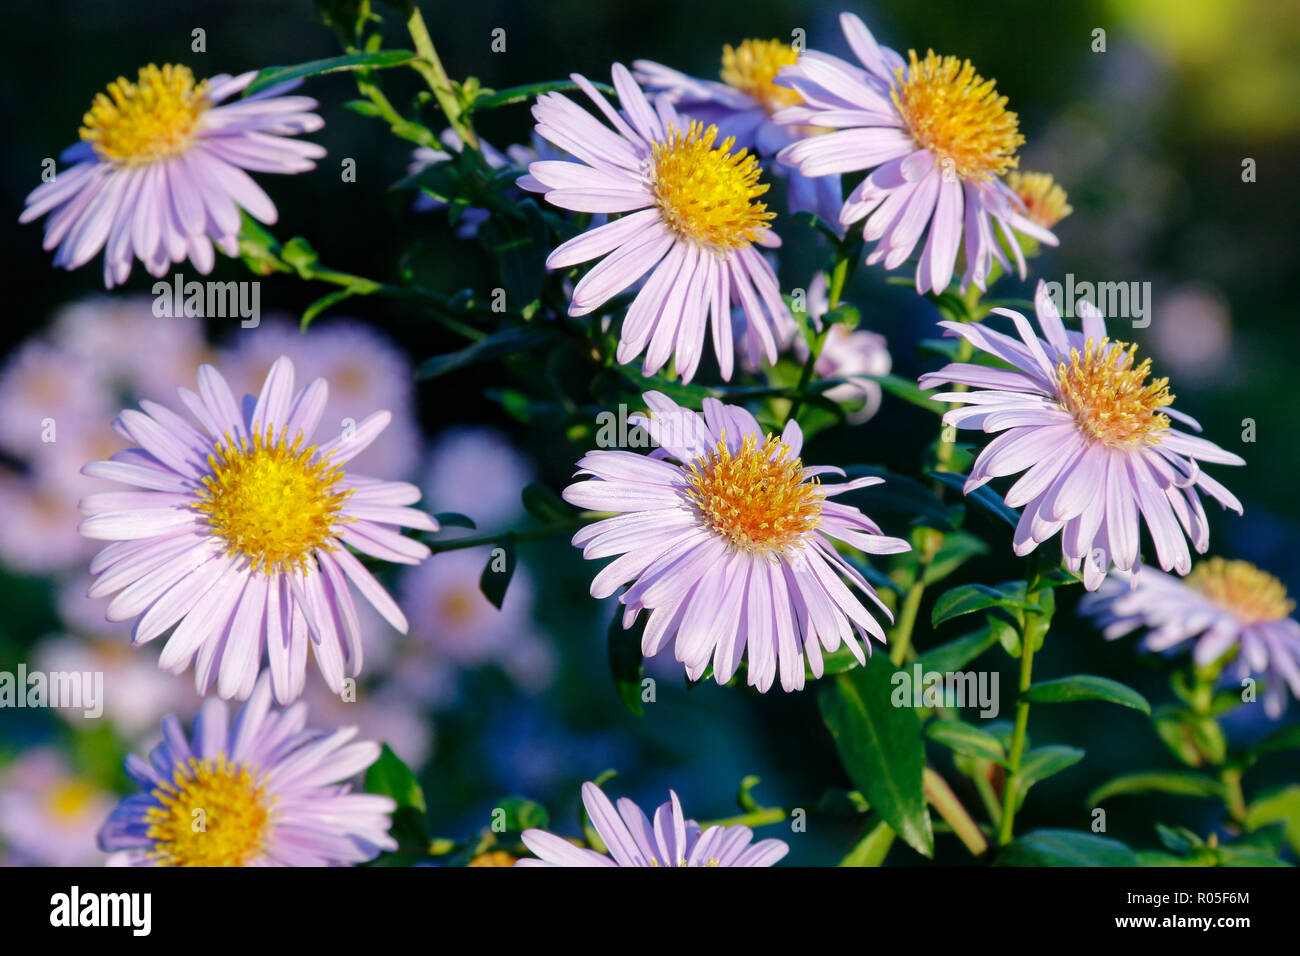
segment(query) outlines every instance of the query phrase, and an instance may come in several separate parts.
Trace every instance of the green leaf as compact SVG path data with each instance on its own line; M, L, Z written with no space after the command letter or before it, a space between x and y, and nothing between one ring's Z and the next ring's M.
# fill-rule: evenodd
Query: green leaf
M1150 793L1155 792L1175 795L1222 799L1224 792L1223 785L1217 780L1191 771L1156 771L1126 774L1116 777L1093 790L1085 800L1087 806L1094 807L1113 796Z
M502 606L516 566L515 539L513 533L507 533L491 551L487 562L481 575L479 585L481 591L488 601L500 610Z
M960 720L938 719L929 723L924 730L928 738L958 753L989 760L1005 766L1007 757L1005 751L997 738L988 733Z
M1272 753L1290 750L1300 750L1300 724L1293 725L1279 729L1247 751L1248 755L1254 758Z
M1150 705L1144 697L1125 685L1114 680L1092 675L1074 675L1033 684L1024 694L1025 699L1035 703L1063 703L1090 700L1109 702L1141 711L1146 714L1151 714Z
M519 796L511 796L497 802L492 815L493 831L498 834L504 833L517 834L531 828L544 829L549 826L549 815L542 805L532 800Z
M575 515L573 509L550 487L537 481L526 485L521 494L523 506L529 514L548 525L574 522Z
M1217 765L1225 762L1227 751L1227 741L1220 726L1213 718L1176 705L1164 705L1154 711L1153 720L1157 734L1178 759L1189 766L1200 766L1207 762Z
M1033 866L1134 867L1139 865L1139 857L1128 847L1119 841L1087 832L1058 829L1043 829L1030 832L1001 850L997 859L998 865Z
M336 72L372 69L383 69L402 66L417 59L417 54L406 50L388 50L378 52L356 53L316 60L288 67L268 67L259 72L242 94L245 98L256 93L287 81Z
M1061 745L1047 745L1029 751L1022 760L1020 769L1015 778L1018 799L1017 806L1022 803L1030 788L1037 783L1079 762L1086 754L1082 749Z
M925 652L917 660L924 672L935 672L946 673L960 670L990 647L997 642L997 636L991 627L984 627Z
M882 820L871 828L855 847L838 863L839 867L874 867L882 865L895 839L895 832Z
M622 625L623 608L621 604L616 610L612 621L607 631L607 650L611 674L617 691L624 704L631 713L638 716L643 715L642 692L643 660L641 648L641 640L645 617L641 614L631 629L624 629Z
M930 471L926 476L942 482L960 491L969 499L976 502L985 510L1004 521L1013 528L1017 527L1020 517L1019 513L1005 504L1000 496L987 485L983 485L967 494L964 490L967 475L954 472Z
M482 224L477 233L477 238L494 257L504 288L507 300L516 311L524 311L539 298L547 271L545 263L549 250L549 235L547 225L536 202L526 198L515 206L522 215L506 215L494 216Z
M921 390L914 379L888 374L882 375L862 375L856 376L877 382L887 392L910 403L925 409L937 415L942 415L946 410L946 406L931 399L929 393Z
M882 656L857 669L838 675L824 685L817 696L821 713L833 737L849 778L877 813L916 851L927 857L933 856L933 834L922 788L924 750L919 717L911 707L896 707L891 703L894 670Z
M1027 601L1003 587L996 588L981 584L969 584L956 587L944 593L936 600L932 613L932 626L936 627L942 623L955 617L994 607L1016 610L1040 610L1039 606Z
M392 798L398 807L393 815L392 836L400 843L419 846L427 846L429 839L426 821L427 806L422 789L412 770L384 743L379 757L367 770L365 776L365 789L367 793L382 795Z
M927 567L922 577L922 584L929 585L943 579L953 572L969 559L988 552L988 546L982 539L964 532L952 532L944 536L942 543Z
M1203 846L1204 842L1195 832L1183 827L1173 827L1157 823L1156 828L1159 839L1166 848L1173 852L1184 853Z
M476 530L476 524L472 519L462 514L451 512L442 512L432 515L441 528L450 527L457 527L472 530Z
M1262 797L1252 802L1247 809L1246 825L1251 831L1280 822L1285 824L1285 833L1287 842L1296 853L1300 854L1300 785L1292 785Z
M550 339L550 333L543 329L526 326L506 328L457 351L432 357L421 364L416 371L416 378L429 380L476 363L495 359L534 348Z
M529 101L542 93L572 91L580 88L571 80L557 80L540 82L512 87L497 91L486 92L474 99L470 105L472 111L488 110ZM613 97L617 96L616 91L607 84L596 82L591 84L607 95Z

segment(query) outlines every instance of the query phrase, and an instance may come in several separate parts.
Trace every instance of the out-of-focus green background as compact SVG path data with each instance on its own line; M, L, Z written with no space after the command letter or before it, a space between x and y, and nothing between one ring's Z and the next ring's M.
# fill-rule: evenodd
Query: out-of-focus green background
M1118 0L1045 4L1026 0L893 0L873 4L715 1L522 2L423 3L427 21L449 73L498 88L580 72L604 80L611 62L648 57L699 76L715 76L723 43L806 30L808 46L845 54L835 15L843 8L860 14L883 44L966 56L1009 97L1027 140L1020 166L1054 173L1076 210L1057 230L1062 246L1032 264L1036 277L1153 283L1153 322L1134 335L1210 438L1247 458L1248 467L1219 475L1247 504L1244 518L1212 512L1214 554L1251 559L1300 590L1295 551L1300 534L1294 475L1299 473L1296 310L1300 229L1300 3L1271 0ZM524 699L499 679L472 677L459 708L435 716L436 740L425 774L432 814L449 834L483 824L494 798L514 790L547 801L568 825L577 783L610 765L622 771L615 788L655 803L671 784L699 817L724 814L739 777L758 772L766 800L796 805L843 781L811 694L767 696L661 681L661 702L639 720L623 710L606 674L603 630L611 610L585 596L592 568L562 541L528 545L523 553L537 577L537 620L559 649L560 675L546 696ZM9 35L0 98L6 136L0 192L7 299L0 348L9 350L42 327L56 307L100 289L99 259L73 275L52 269L37 226L16 226L24 196L39 180L41 162L75 140L81 114L107 82L148 62L183 61L203 76L335 55L338 45L306 0L19 2L6 10ZM326 262L360 274L391 279L403 255L426 284L447 291L487 282L487 264L478 245L453 239L442 216L411 214L408 196L388 189L406 171L410 150L375 122L339 108L355 91L346 75L309 81L327 125L315 138L329 150L316 173L259 179L281 210L278 236L306 235ZM1036 788L1021 825L1088 826L1084 796L1094 784L1124 769L1173 765L1140 714L1099 705L1036 710L1033 736L1086 748L1088 760ZM450 424L488 422L507 428L542 480L557 488L568 482L573 456L559 429L518 427L482 398L483 388L503 385L488 365L419 388L419 417L429 436ZM1159 674L1127 640L1109 646L1073 614L1073 588L1038 666L1038 674L1099 673L1127 681L1158 702L1168 695ZM812 443L809 460L877 463L914 475L934 419L891 399L870 423ZM898 374L914 375L934 362L915 351L937 316L909 290L886 286L880 270L859 269L847 297L861 307L864 326L887 334ZM1 582L0 669L12 669L34 641L56 626L45 581L10 571ZM388 303L357 301L346 310L387 331L416 361L456 344L431 324ZM1204 824L1194 801L1125 800L1111 814L1110 833L1137 846L1153 845L1152 822ZM0 711L0 746L10 757L39 741L67 742L64 727ZM325 290L277 276L263 282L262 309L297 312ZM828 861L850 844L852 833L829 826L793 843L794 862ZM531 126L524 106L484 118L480 130L497 145L526 141ZM964 579L996 583L1018 572L1007 547L963 570ZM781 260L784 287L804 286L817 260L796 248ZM984 660L1003 666L1004 715L1010 716L1011 662L995 651ZM391 75L396 102L415 94L415 78ZM245 278L241 264L221 259L214 278ZM256 333L213 322L213 341ZM146 292L152 282L138 265L125 291ZM1242 740L1266 729L1253 717L1232 728ZM357 183L340 182L342 158L356 159ZM960 632L921 630L922 649ZM195 28L206 30L206 53L189 52ZM513 772L544 752L545 772ZM496 28L505 29L505 52L490 49ZM1256 182L1242 182L1246 159L1255 160ZM1256 442L1241 442L1246 419L1254 420ZM1094 52L1096 30L1105 30L1106 53ZM940 859L962 859L944 840ZM404 45L394 16L390 43Z

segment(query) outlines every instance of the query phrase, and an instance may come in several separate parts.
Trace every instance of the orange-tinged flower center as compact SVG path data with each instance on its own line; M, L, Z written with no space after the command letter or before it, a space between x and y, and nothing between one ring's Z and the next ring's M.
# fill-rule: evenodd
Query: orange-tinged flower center
M718 127L693 121L686 133L672 128L666 140L653 144L649 175L652 188L665 222L680 236L722 252L753 242L774 216L759 199L770 187L758 181L760 170L757 158L744 149L732 153L735 138L729 138L715 148Z
M796 91L773 82L781 68L796 63L799 51L789 44L777 39L746 39L736 48L726 44L723 50L721 76L723 82L758 101L769 114L783 108L801 103L802 99Z
M1007 185L1025 203L1028 219L1045 228L1050 229L1073 212L1073 208L1068 204L1066 191L1047 173L1013 171L1007 175Z
M740 450L732 455L724 436L714 449L699 457L688 466L688 494L710 527L740 551L769 553L784 550L795 544L819 524L825 495L818 481L807 479L800 459L794 456L779 437L769 436L760 444L757 436L751 433L745 439Z
M1199 591L1213 602L1247 623L1282 620L1290 616L1296 603L1288 598L1285 586L1274 576L1257 568L1249 562L1215 557L1197 564L1183 580L1187 585Z
M1166 377L1146 382L1150 372L1150 359L1134 364L1135 346L1116 342L1112 347L1106 337L1100 343L1088 338L1082 352L1072 348L1069 364L1062 360L1058 363L1057 375L1062 404L1089 438L1111 446L1128 446L1140 443L1157 444L1170 423L1168 416L1158 411L1173 402Z
M84 116L80 139L90 142L100 159L124 165L135 165L159 160L182 152L192 141L201 116L210 106L206 81L196 84L193 73L186 66L167 64L160 68L152 64L140 69L136 83L121 77L108 85L107 92L97 94L90 109Z
M289 445L283 432L277 440L268 426L265 433L255 433L251 443L244 438L235 443L228 434L207 459L213 473L203 479L198 509L206 514L213 531L225 541L229 553L248 556L254 569L269 572L304 567L313 549L331 549L332 527L352 490L337 488L343 474L342 468L316 457L316 445L303 449L301 434Z
M148 836L155 841L151 854L158 866L238 867L246 865L264 849L269 828L270 804L264 789L244 765L232 763L222 755L215 759L200 760L195 758L176 766L171 780L161 782L151 794L162 805L147 809Z
M1003 174L1017 165L1016 151L1025 139L1018 131L1018 114L1006 109L1007 97L997 95L995 81L982 79L969 61L950 56L940 57L930 50L922 61L911 49L909 66L895 70L896 82L891 96L917 146L931 150L940 165L950 169L963 179L981 181Z

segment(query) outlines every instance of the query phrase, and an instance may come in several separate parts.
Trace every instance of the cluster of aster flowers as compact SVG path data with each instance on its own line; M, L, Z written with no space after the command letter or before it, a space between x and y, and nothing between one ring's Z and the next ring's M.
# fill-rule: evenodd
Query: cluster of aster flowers
M798 413L810 375L834 382L822 395L855 426L878 414L892 363L884 337L837 320L844 275L815 277L803 308L792 308L777 279L778 214L768 195L775 176L785 183L788 213L812 214L845 268L848 255L890 271L911 263L916 292L936 298L953 287L969 303L1004 273L1026 278L1026 260L1072 210L1052 177L1018 169L1023 134L1006 97L966 59L883 47L855 14L839 19L851 59L759 38L724 47L718 81L695 78L648 59L610 67L614 100L583 75L570 77L587 104L556 90L535 97L533 142L499 151L457 128L414 153L414 177L472 150L488 171L574 219L545 264L565 276L567 317L618 330L613 360L663 380L761 373L788 352L805 373L784 419L710 396L696 403L649 387L631 424L650 437L651 451L597 448L581 456L563 498L590 519L571 539L587 560L610 560L590 581L593 599L617 599L622 629L639 628L643 657L669 652L689 679L799 692L843 648L859 667L890 638L896 602L878 593L872 560L913 550L849 500L883 481L806 461ZM496 613L476 593L478 564L459 551L434 557L420 534L442 531L414 482L360 474L357 463L409 478L416 425L403 394L386 399L394 410L339 406L326 373L301 378L293 332L272 322L224 373L193 347L111 423L120 441L80 471L102 484L80 501L80 536L107 544L89 562L89 594L137 647L160 641L159 668L176 676L191 669L201 704L188 737L176 715L162 720L162 743L126 768L141 792L120 802L98 834L116 864L221 866L358 864L397 846L388 832L393 800L352 791L349 781L380 757L380 745L353 740L357 730L307 731L308 657L333 696L361 675L377 619L406 634L411 610L437 654L401 659L401 694L446 704L438 669L510 657L507 673L525 690L545 687L556 665L547 645L527 631L531 596L526 572ZM1279 581L1241 562L1191 561L1210 546L1203 495L1240 514L1241 502L1204 468L1245 463L1205 438L1134 345L1112 340L1099 310L1081 305L1079 330L1068 328L1040 281L1034 300L1037 324L1010 308L940 323L960 359L919 377L949 426L996 435L974 457L963 492L1017 475L1002 500L1019 514L1011 548L1022 557L1059 534L1064 565L1091 592L1084 605L1112 638L1146 626L1148 647L1161 652L1195 638L1198 665L1234 660L1238 674L1267 674L1269 714L1300 689L1300 628ZM21 221L42 218L55 265L75 270L102 252L105 286L125 283L137 258L154 277L187 260L206 275L218 251L238 256L244 214L270 225L276 206L248 174L310 171L324 149L297 136L321 128L315 101L278 86L236 100L255 74L197 80L183 65L149 66L97 96L59 174L30 193ZM740 825L703 826L686 818L675 792L651 817L588 782L581 794L597 838L589 848L536 828L522 833L527 866L769 866L789 849ZM49 356L27 353L8 380L28 406L0 402L0 440L20 449ZM514 488L528 480L528 465L489 439L483 458L512 473L496 509L489 489L475 487L471 503L504 525L516 517ZM437 463L427 484L448 510L479 474L453 478L464 451ZM461 237L472 237L494 213L423 195L416 210L455 208ZM376 355L369 370L378 383L409 380L409 367ZM395 599L374 571L383 564L410 566ZM81 419L106 413L106 395L85 388ZM1142 570L1144 527L1162 572ZM188 825L197 805L210 815L205 830ZM337 343L340 363L359 345ZM245 701L232 723L227 700Z

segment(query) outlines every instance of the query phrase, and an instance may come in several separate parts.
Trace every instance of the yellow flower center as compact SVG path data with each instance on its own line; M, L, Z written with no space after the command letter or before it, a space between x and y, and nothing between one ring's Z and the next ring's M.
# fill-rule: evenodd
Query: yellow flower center
M1288 598L1285 586L1274 576L1257 568L1248 562L1214 557L1197 564L1183 580L1187 585L1199 591L1213 602L1247 623L1282 620L1290 616L1296 603Z
M161 782L151 794L162 805L146 810L147 834L155 842L150 855L159 866L236 867L246 865L264 849L269 827L270 806L263 787L255 781L246 766L233 764L224 755L215 760L191 758L187 763L176 765L172 780Z
M331 549L332 527L352 489L338 489L343 470L316 456L316 445L301 450L302 434L289 445L283 432L277 441L268 426L264 435L255 432L252 442L242 439L236 444L228 434L207 459L213 474L204 478L198 508L205 513L214 532L226 542L229 554L241 554L250 559L254 570L276 571L304 567L310 554L317 548Z
M107 94L99 93L83 118L80 139L90 142L101 159L124 165L147 163L174 155L184 150L191 142L201 116L210 106L206 81L196 84L193 74L186 66L167 64L161 68L151 64L140 69L136 83L121 77L109 85Z
M737 49L727 44L723 48L721 78L724 83L758 101L769 114L783 108L801 103L802 99L796 91L773 83L781 67L794 64L798 57L798 51L789 44L779 40L745 39Z
M777 436L768 436L761 445L753 433L745 438L739 453L732 455L724 436L713 450L698 458L688 466L688 494L712 529L729 540L740 551L769 553L783 550L796 543L818 525L825 496L817 480L806 480L801 462Z
M1006 109L1007 97L997 95L995 81L981 78L970 63L951 56L941 57L929 50L924 60L918 60L915 50L909 50L909 67L896 69L896 84L891 96L917 146L932 151L939 165L951 169L963 179L980 181L1001 175L1017 165L1016 151L1025 138L1018 133L1018 115Z
M1013 171L1007 175L1007 185L1025 203L1028 219L1042 227L1050 229L1074 211L1067 201L1067 192L1047 173Z
M760 169L757 158L744 149L733 153L734 138L729 138L715 148L716 126L705 127L697 121L692 121L686 133L673 128L665 141L654 143L650 165L651 185L665 222L681 236L721 252L752 242L774 216L757 198L768 191L769 186L759 182Z
M1063 360L1058 363L1057 375L1063 407L1072 414L1079 426L1090 438L1110 446L1125 446L1143 443L1156 444L1171 422L1159 409L1172 403L1173 395L1169 392L1167 377L1146 382L1150 372L1150 359L1134 365L1135 346L1117 342L1111 348L1107 337L1097 343L1088 338L1082 353L1072 348L1069 365Z
M464 626L472 623L478 618L482 600L481 593L464 588L449 591L444 596L441 602L442 618L446 624Z
M68 780L55 787L48 797L48 805L51 812L55 817L65 820L75 819L89 806L97 791L90 784L79 780Z
M467 865L471 867L512 867L517 858L503 850L491 850L480 854L472 859Z

